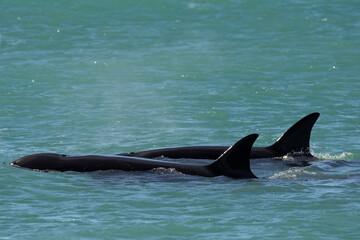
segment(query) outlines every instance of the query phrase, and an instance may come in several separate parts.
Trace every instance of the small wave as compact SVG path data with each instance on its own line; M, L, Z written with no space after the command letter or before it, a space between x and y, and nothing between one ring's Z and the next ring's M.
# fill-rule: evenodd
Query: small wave
M312 176L316 175L316 172L312 171L310 171L306 168L302 167L295 167L275 174L269 177L269 179L297 179L300 177L308 176Z
M294 156L286 155L280 158L279 159L283 161L286 165L295 166L305 166L309 165L309 162L318 160L317 159L317 158L305 156Z
M160 167L158 168L152 169L151 171L158 174L182 174L182 173L178 171L174 168L166 168Z
M344 153L336 154L318 153L314 153L312 154L321 160L351 160L353 158L353 154L348 152L342 152Z

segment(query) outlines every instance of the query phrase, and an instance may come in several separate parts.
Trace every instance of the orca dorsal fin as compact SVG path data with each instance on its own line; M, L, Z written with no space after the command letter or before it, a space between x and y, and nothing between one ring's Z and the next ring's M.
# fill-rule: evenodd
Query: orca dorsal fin
M278 152L282 152L283 155L290 153L295 155L299 154L307 156L311 156L310 151L309 145L311 132L314 125L320 115L320 114L316 112L308 115L301 119L289 128L273 145L269 146L269 148L274 150Z
M223 175L234 178L257 178L252 172L250 168L250 154L252 146L257 138L259 134L252 134L243 138L230 147L213 163L207 166L213 171L217 173L218 171L219 175Z

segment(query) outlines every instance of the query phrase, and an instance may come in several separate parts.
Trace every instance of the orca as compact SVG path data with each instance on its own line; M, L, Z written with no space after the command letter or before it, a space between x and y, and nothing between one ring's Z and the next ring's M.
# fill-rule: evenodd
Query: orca
M316 158L310 153L310 148L309 146L311 131L320 114L317 111L304 117L293 125L272 145L265 147L252 147L250 157L252 159L282 157L286 155L300 157ZM156 158L169 158L176 159L180 158L201 159L216 159L230 146L186 146L182 147L163 148L126 153L122 153L117 155L149 158L153 159Z
M144 158L133 157L113 155L114 156L100 155L84 155L76 156L48 153L34 154L22 157L14 161L9 165L40 171L46 171L53 170L62 172L67 171L87 172L103 170L143 171L146 171L158 168L173 169L184 174L197 175L207 177L213 177L222 175L234 178L256 178L250 168L250 154L251 148L258 136L257 134L252 134L245 137L230 147L215 161L208 165L203 166L177 163L173 162L160 161Z

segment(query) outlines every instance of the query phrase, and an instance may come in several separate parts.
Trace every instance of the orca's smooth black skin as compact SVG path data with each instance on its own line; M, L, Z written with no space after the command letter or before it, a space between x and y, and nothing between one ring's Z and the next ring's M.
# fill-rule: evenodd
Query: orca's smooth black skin
M297 122L286 131L275 143L270 146L264 147L252 147L250 157L252 159L281 157L289 154L290 155L298 156L313 157L310 153L310 148L309 146L311 131L320 114L316 112L306 116ZM159 157L179 159L177 158L204 159L216 159L230 146L187 146L183 147L164 148L125 153L117 154L123 156L128 156L148 158L161 158Z
M61 171L71 171L86 172L102 170L144 171L146 171L158 168L174 169L184 174L197 175L207 177L213 177L222 175L234 178L256 178L250 168L250 152L253 144L259 135L253 134L245 137L224 151L222 155L215 161L209 165L201 166L161 161L144 158L124 156L83 155L79 156L73 156L50 153L42 153L25 156L11 163L11 165L40 171L46 171L50 170Z

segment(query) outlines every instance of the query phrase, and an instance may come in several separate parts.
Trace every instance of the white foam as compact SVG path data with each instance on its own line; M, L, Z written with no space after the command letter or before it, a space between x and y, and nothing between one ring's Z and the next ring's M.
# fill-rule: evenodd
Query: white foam
M309 171L307 168L303 167L295 167L275 174L269 177L271 179L296 179L299 177L306 175L316 175L316 172L312 171Z
M348 152L342 152L344 153L337 154L319 153L311 153L315 156L320 159L325 160L348 160L352 159L353 155L352 153Z

